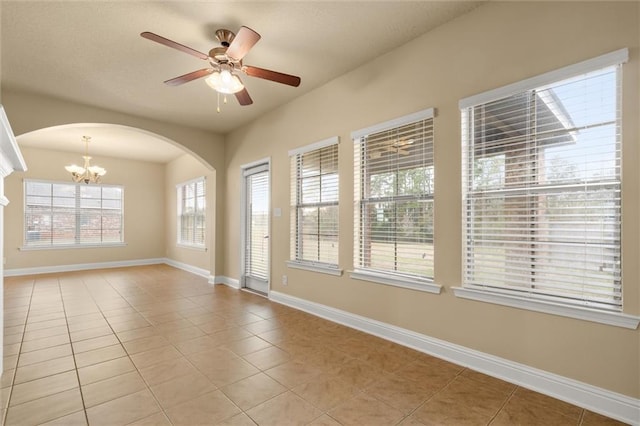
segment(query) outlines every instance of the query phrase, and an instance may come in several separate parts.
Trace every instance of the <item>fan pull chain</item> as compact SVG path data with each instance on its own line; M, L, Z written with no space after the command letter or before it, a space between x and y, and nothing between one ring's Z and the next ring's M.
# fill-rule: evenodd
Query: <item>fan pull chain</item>
M216 108L217 113L220 113L220 94L219 92L215 92L217 93L217 110Z

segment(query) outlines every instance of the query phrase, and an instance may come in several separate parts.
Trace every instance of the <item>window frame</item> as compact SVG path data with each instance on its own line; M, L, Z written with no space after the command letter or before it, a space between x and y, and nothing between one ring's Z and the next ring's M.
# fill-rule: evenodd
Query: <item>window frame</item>
M339 149L340 137L334 136L329 138L289 151L290 163L290 184L291 188L290 207L290 258L286 263L288 267L339 276L343 273L339 266ZM308 208L315 208L320 209L324 207L336 207L338 211L335 252L336 263L327 262L320 260L321 252L318 248L318 260L302 259L300 251L302 247L302 210ZM320 199L316 202L304 202L301 182L304 178L302 174L301 165L302 156L309 154L315 154L320 155L322 149L335 148L336 186L336 199L331 201L324 201ZM318 229L316 234L317 240L321 240L321 228L323 223L318 215ZM322 175L319 171L318 192L322 195ZM323 160L319 156L319 161Z
M180 183L176 185L176 202L177 210L176 233L176 246L190 249L206 251L207 233L207 210L206 205L207 193L206 176L202 176ZM193 217L192 223L193 227L191 233L194 239L198 233L197 229L198 223L196 216L201 216L201 221L203 228L202 233L202 243L183 239L182 231L183 227L183 220L187 217ZM188 215L184 214L184 192L188 186L193 186L192 190L194 195L196 209L192 215ZM204 201L203 207L199 209L200 205L198 203L197 187L200 182L203 185L202 194Z
M628 61L628 49L621 49L601 56L546 73L505 86L463 99L459 103L462 118L463 152L462 170L463 246L463 279L462 286L453 288L454 294L458 297L535 311L629 328L637 328L640 318L624 314L621 307L620 311L603 309L570 302L567 295L564 300L558 298L546 299L542 297L536 297L530 293L521 294L482 287L466 282L469 252L467 248L469 228L468 208L470 187L469 168L470 155L465 149L465 144L473 145L473 140L465 140L470 124L465 114L474 107L554 84L558 82L619 65L617 75L620 80L622 72L621 65ZM617 114L617 126L622 127L622 113L618 107ZM622 89L616 89L617 103L621 103ZM621 236L618 242L618 249L622 251ZM623 158L621 149L617 161ZM600 182L605 182L604 177Z
M433 134L430 141L431 155L430 161L432 165L430 193L410 194L396 194L392 196L378 197L372 197L367 193L365 179L367 168L362 159L367 150L366 138L371 135L382 132L394 130L409 125L424 121L429 121L429 126L433 131L435 111L433 107L351 132L351 137L354 144L354 228L354 269L350 274L350 278L387 285L438 294L441 292L442 286L434 283L434 277L411 273L366 267L361 262L363 250L363 242L366 237L363 233L364 210L367 204L385 202L400 203L410 201L420 202L424 200L434 204L435 186L435 167L433 155L434 143ZM397 238L395 232L392 239L397 245ZM395 249L394 256L398 257ZM435 268L435 264L430 265Z
M125 243L124 226L125 217L124 192L124 186L108 184L90 185L79 183L50 180L40 179L23 179L23 218L24 224L22 233L23 241L20 251L85 248L89 247L94 248L122 247L128 245ZM29 244L30 239L27 234L28 230L28 196L47 197L28 193L27 187L30 183L50 185L51 190L50 194L47 198L51 199L49 206L53 207L54 200L53 185L61 185L74 188L74 202L72 215L75 216L74 222L74 243L63 243L55 244L53 236L53 230L49 231L52 235L49 244ZM120 229L119 227L120 241L93 242L81 242L81 236L82 222L76 219L80 217L83 209L91 209L81 207L82 194L80 189L87 186L105 188L116 188L120 190L120 204L119 213ZM102 226L102 212L101 219L100 239L102 240L105 230ZM100 200L101 205L104 200L103 195L103 191L101 189ZM55 226L52 219L50 227ZM100 207L101 211L106 209Z

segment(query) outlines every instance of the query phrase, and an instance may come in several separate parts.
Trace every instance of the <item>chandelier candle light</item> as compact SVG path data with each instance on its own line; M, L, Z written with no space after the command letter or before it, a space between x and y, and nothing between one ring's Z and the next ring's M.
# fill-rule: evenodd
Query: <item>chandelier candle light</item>
M90 161L93 158L88 155L88 147L91 137L87 136L83 136L82 139L85 143L84 167L79 166L75 164L64 167L72 176L72 180L77 183L84 182L85 184L94 183L99 183L102 176L106 175L106 171L104 168L97 166L91 166Z

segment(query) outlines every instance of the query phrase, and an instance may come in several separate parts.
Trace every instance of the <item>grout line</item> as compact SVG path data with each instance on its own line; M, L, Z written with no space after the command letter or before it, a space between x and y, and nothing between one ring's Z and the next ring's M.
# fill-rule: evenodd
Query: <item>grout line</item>
M31 304L33 299L33 295L35 288L36 279L34 277L31 282L31 291L29 297L29 302L26 314L24 318L24 327L22 333L22 337L20 341L20 346L18 354L16 358L15 365L13 371L13 376L11 382L9 393L2 420L2 425L4 426L9 413L9 409L11 401L13 395L13 391L15 384L15 380L17 373L18 367L22 353L22 347L24 340L24 336L26 332L26 327L29 316L31 309ZM3 342L4 345L4 339Z

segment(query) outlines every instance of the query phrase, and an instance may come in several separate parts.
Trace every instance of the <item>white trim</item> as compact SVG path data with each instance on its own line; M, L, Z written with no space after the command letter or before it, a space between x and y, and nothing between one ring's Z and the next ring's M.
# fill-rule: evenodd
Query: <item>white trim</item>
M44 245L32 246L24 245L18 248L21 251L29 251L52 250L82 249L101 248L105 248L124 247L129 244L125 242L109 242L111 243L97 244L90 243L84 244Z
M27 166L19 148L18 144L6 114L4 107L0 104L0 155L9 161L9 166L14 170L23 172L27 170Z
M210 272L208 270L181 262L171 259L165 257L164 263L170 266L189 272L202 277L207 278L210 276Z
M204 245L189 244L185 243L177 242L176 247L184 249L188 249L196 251L201 251L205 252L209 249Z
M640 400L515 362L421 334L399 327L275 291L271 291L269 296L270 300L385 339L507 381L533 390L627 423L638 424L640 408Z
M305 270L314 272L321 273L338 276L342 276L343 270L335 266L335 267L318 264L308 263L297 261L286 261L286 264L289 268Z
M10 202L10 201L6 196L2 195L0 195L0 207L6 207Z
M435 117L434 116L434 108L429 108L427 109L410 114L384 122L351 132L351 138L357 142L360 138L371 134L398 127L407 124Z
M351 271L350 276L353 280L354 279L372 282L403 288L437 294L441 293L442 286L432 282L413 280L396 276L379 273L374 273L369 271L359 270Z
M4 276L12 276L31 275L51 273L65 272L96 269L101 269L125 267L136 266L160 264L165 263L167 259L159 258L151 258L149 259L130 260L120 261L102 262L79 264L58 265L38 267L24 268L8 269L4 270Z
M600 56L542 74L511 84L494 89L459 100L459 108L463 109L500 99L538 87L547 85L562 80L590 72L610 66L618 65L628 61L629 55L627 47Z
M201 176L194 178L184 182L178 183L175 185L176 189L180 189L179 188L189 184L194 183L201 181L205 181L206 183L206 176Z
M529 298L502 294L462 287L452 287L453 291L456 297L472 300L497 304L505 306L523 309L566 317L589 321L620 327L632 329L637 329L640 322L640 317L621 313L602 311L584 307L567 305L553 302L536 300Z
M334 145L339 144L339 136L334 136L317 142L315 142L305 146L294 149L288 151L288 155L289 157L313 151Z
M209 283L218 285L219 284L228 286L235 289L241 289L240 283L239 280L225 276L217 275L215 276L210 276L209 279Z

